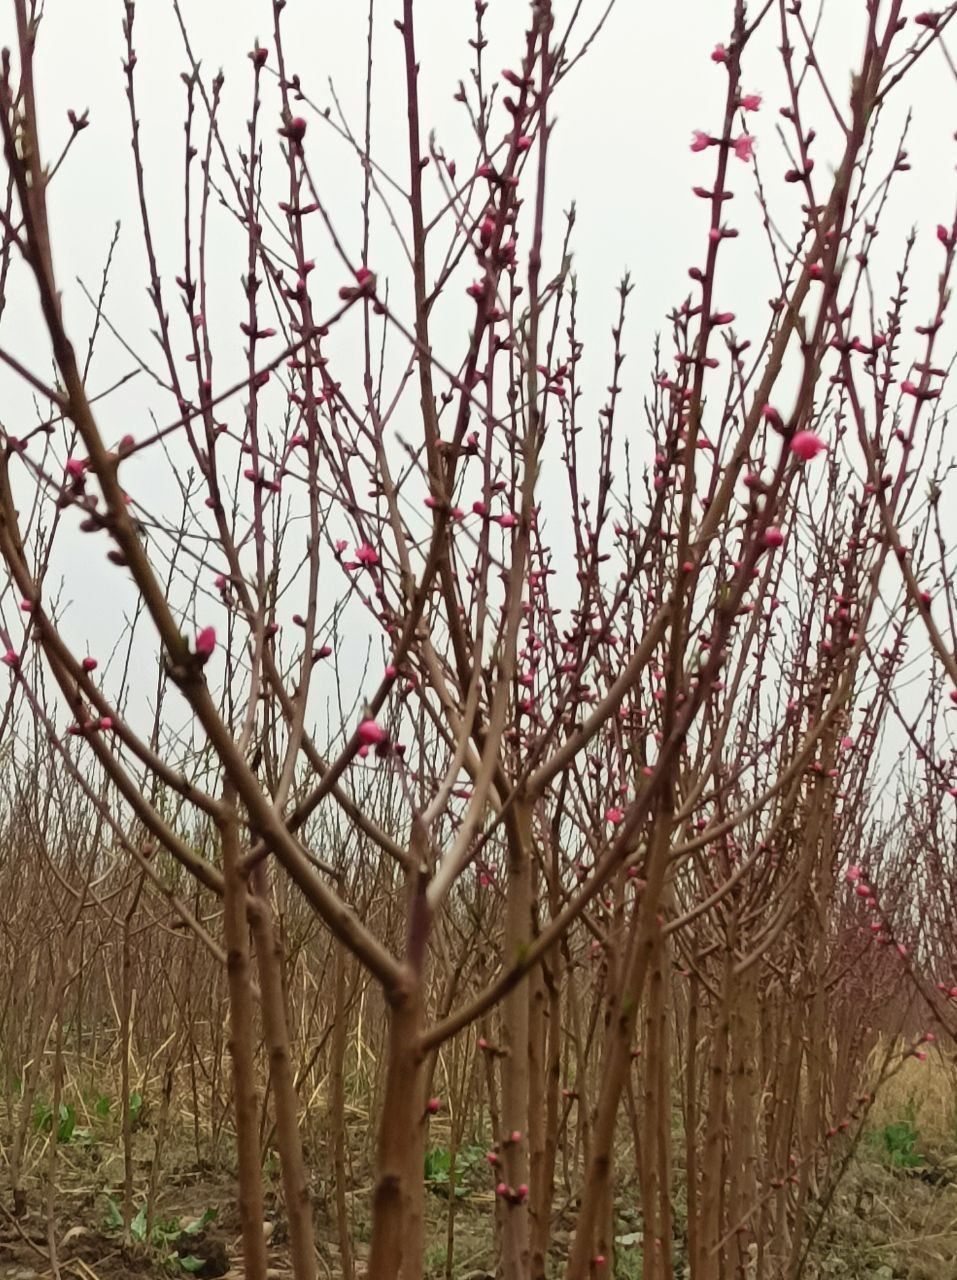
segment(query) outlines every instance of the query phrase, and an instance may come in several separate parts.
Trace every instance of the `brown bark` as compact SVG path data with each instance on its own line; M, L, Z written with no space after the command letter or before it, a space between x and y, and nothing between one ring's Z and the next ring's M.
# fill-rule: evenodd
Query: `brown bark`
M240 872L240 857L237 821L233 817L221 826L224 885L224 934L227 951L227 974L229 997L229 1048L232 1065L234 1109L236 1122L238 1199L245 1276L252 1280L264 1280L268 1263L263 1225L264 1213L259 1144L259 1109L256 1084L254 1049L256 1041L251 975L249 932L246 909L247 884Z
M298 1103L287 1028L285 992L283 987L281 950L274 926L271 908L264 896L257 895L250 902L262 1004L263 1027L268 1051L283 1188L287 1216L293 1271L296 1280L315 1280L317 1272L312 1206L302 1149L298 1118Z

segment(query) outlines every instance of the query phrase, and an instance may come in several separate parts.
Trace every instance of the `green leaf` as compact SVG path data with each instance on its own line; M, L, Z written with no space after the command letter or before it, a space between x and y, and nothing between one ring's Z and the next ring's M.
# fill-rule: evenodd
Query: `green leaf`
M132 1124L135 1124L141 1112L143 1104L143 1100L142 1096L139 1092L135 1091L129 1095L129 1113Z
M203 1269L205 1265L205 1260L191 1255L171 1255L175 1258L181 1268L185 1271L191 1273L196 1273Z
M107 1213L104 1222L106 1230L116 1230L121 1228L123 1224L122 1214L116 1201L113 1197L107 1196Z
M447 1181L451 1167L451 1152L445 1148L433 1148L425 1153L425 1177L427 1181Z
M141 1242L145 1241L147 1210L145 1201L140 1207L130 1225L130 1232L132 1236L136 1241Z
M59 1121L57 1129L57 1142L62 1143L68 1143L73 1135L76 1124L76 1115L75 1110L71 1105L61 1102L59 1108Z
M218 1214L218 1210L214 1208L207 1208L200 1217L183 1229L183 1234L192 1235L200 1234L210 1222L215 1220Z
M111 1103L109 1097L104 1094L99 1096L96 1100L94 1109L96 1114L99 1118L104 1119L110 1115L111 1107Z

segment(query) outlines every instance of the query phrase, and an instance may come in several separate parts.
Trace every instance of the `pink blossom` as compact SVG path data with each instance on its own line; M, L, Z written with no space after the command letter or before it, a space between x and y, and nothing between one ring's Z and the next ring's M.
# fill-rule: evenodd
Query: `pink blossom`
M366 747L379 745L387 740L387 733L372 717L366 717L360 723L357 730L357 736L361 745Z
M517 517L511 513L506 513L496 517L496 521L502 528L507 529L514 527L518 522Z
M375 566L379 561L379 556L375 549L366 543L362 543L357 548L355 553L356 559L359 563L369 566Z
M195 641L195 651L196 655L204 660L208 659L212 654L216 645L216 635L215 628L211 626L203 627L197 634Z
M741 96L740 105L743 110L748 111L755 111L759 110L762 102L762 97L758 94L749 94Z
M753 152L755 140L754 136L746 134L742 134L733 143L733 149L736 157L745 162L750 161L753 157Z
M17 653L9 647L3 654L0 660L11 669L17 669L19 665L19 658Z
M933 11L923 11L914 17L915 24L920 25L936 30L940 20L940 13Z
M86 460L70 456L66 463L66 471L72 478L77 479L82 478L87 468L88 464Z
M703 131L699 130L693 130L693 139L690 148L693 152L700 152L715 144L715 140Z
M813 431L800 431L795 434L790 443L790 450L803 462L811 461L820 453L826 451L827 447L822 439Z
M784 536L779 527L771 525L767 528L764 534L763 541L764 545L771 549L780 547L784 541Z
M846 874L846 879L848 883L853 883L861 878L861 868L855 865L850 865Z
M623 819L624 815L622 810L615 806L607 808L605 815L606 821L614 825L619 824Z
M712 61L719 64L726 63L728 56L726 47L720 43L715 46L710 55Z

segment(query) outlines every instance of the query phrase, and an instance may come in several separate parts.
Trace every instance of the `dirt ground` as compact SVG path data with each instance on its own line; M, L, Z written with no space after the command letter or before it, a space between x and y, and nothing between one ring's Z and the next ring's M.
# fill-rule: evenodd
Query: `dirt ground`
M154 1242L123 1246L106 1194L123 1182L118 1153L77 1150L63 1152L61 1189L56 1206L56 1251L60 1274L82 1280L113 1280L194 1275L239 1280L243 1275L239 1244L239 1227L228 1170L196 1170L185 1155L166 1170L158 1194ZM927 1154L918 1167L894 1168L866 1149L854 1163L833 1202L829 1218L815 1239L804 1274L810 1280L954 1280L957 1275L957 1154ZM10 1214L6 1195L0 1202L0 1280L44 1280L55 1275L50 1263L45 1206L39 1186L30 1189L27 1215L17 1223ZM456 1202L452 1276L480 1280L491 1261L491 1193L468 1178ZM445 1277L448 1242L448 1200L439 1186L427 1196L429 1229L426 1263L429 1280ZM635 1243L636 1214L623 1205L615 1280L641 1280L640 1249ZM273 1189L266 1200L271 1277L291 1276L278 1195ZM335 1280L340 1274L334 1227L322 1202L321 1188L317 1196L320 1275ZM560 1277L562 1258L574 1228L574 1207L558 1199L553 1275ZM368 1231L368 1186L353 1197L358 1274L362 1274ZM136 1185L145 1186L149 1170L138 1167ZM199 1229L182 1231L204 1215L209 1220Z

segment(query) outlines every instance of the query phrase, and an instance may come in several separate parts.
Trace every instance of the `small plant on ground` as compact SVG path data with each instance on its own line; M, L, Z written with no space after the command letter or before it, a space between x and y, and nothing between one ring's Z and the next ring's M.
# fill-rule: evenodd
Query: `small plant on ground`
M181 1245L182 1237L198 1238L209 1224L217 1218L217 1210L209 1207L197 1218L184 1226L180 1217L165 1219L155 1222L147 1240L147 1204L142 1202L130 1224L130 1235L135 1243L149 1246L159 1254L163 1266L175 1272L198 1273L205 1265L205 1259L183 1251ZM106 1217L104 1223L105 1230L112 1233L122 1230L123 1221L121 1208L113 1197L108 1196Z

